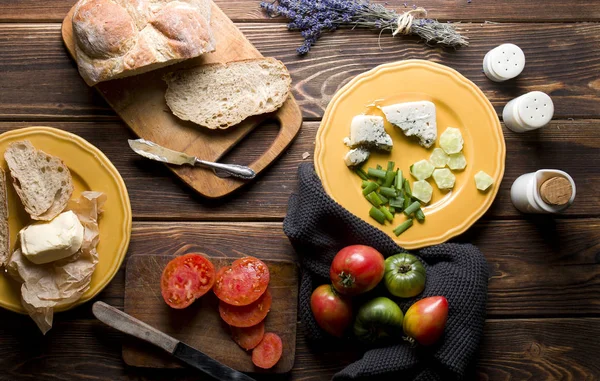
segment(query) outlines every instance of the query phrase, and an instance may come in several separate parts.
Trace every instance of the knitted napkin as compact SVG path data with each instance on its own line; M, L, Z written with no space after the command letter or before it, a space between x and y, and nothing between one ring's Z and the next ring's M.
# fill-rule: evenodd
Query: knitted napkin
M431 347L412 347L406 342L384 347L368 349L361 359L351 364L334 376L333 380L352 380L393 377L404 380L458 380L463 378L470 362L475 356L482 333L485 319L488 270L485 258L475 246L468 244L442 244L411 252L420 257L427 271L426 287L422 294L412 299L394 299L405 313L411 304L424 297L441 295L447 298L449 305L449 315L444 335L440 341ZM287 215L284 221L284 230L298 254L302 268L302 272L299 296L299 314L307 337L314 347L331 347L331 343L338 339L340 348L347 344L346 339L333 338L319 328L310 309L310 298L313 290L321 284L330 283L329 268L335 254L343 247L355 244L369 245L381 252L385 257L405 251L384 233L353 215L330 198L325 192L311 163L299 166L299 190L290 197ZM385 290L379 287L366 298L382 294ZM412 228L426 228L427 220L423 226L416 226Z

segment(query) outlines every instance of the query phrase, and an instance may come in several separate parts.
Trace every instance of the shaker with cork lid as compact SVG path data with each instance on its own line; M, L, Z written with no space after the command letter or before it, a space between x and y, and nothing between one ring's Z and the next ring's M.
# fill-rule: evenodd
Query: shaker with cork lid
M527 213L559 213L563 211L573 203L576 192L575 184L571 176L564 171L552 169L544 169L522 175L516 179L511 188L511 199L515 207L522 212Z

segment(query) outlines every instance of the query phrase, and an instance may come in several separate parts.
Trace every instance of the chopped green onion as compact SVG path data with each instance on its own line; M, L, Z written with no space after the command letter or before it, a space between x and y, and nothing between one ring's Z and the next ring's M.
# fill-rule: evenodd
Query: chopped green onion
M408 219L393 230L394 233L397 237L413 225L413 219L411 218L409 219Z
M424 222L425 218L424 211L423 213L422 209L418 209L414 214L415 218L420 222Z
M370 184L370 181L366 180L362 180L361 187L362 188L364 189L365 188Z
M407 195L405 195L404 199L403 208L404 210L410 206L411 202L411 197L410 197Z
M408 179L404 179L404 185L403 183L405 195L407 195L407 198L411 198L412 197L412 193Z
M395 176L395 171L387 171L386 173L385 180L383 184L384 187L391 187L393 184Z
M394 215L396 211L395 212L395 207L391 206L389 206L388 209L392 215Z
M354 170L357 175L363 180L369 180L367 173L361 168L355 168Z
M377 164L376 169L381 170L383 170L383 167L381 165Z
M388 161L387 168L388 171L394 171L395 164L396 163L392 161Z
M373 182L369 182L369 184L364 188L362 192L365 196L374 191L379 187L377 183Z
M382 204L387 204L389 201L389 199L383 195L382 194L378 194L378 195L382 201Z
M368 194L365 197L371 204L378 208L378 207L382 205L383 202L379 196L376 192L372 192Z
M381 194L389 198L393 198L397 197L397 193L395 189L388 187L381 187L379 191L380 193Z
M390 207L398 208L401 211L404 207L404 198L400 197L395 197L397 198L390 199L389 203Z
M418 210L419 210L421 205L419 201L414 201L414 202L410 204L407 208L404 209L404 214L407 216L409 216L416 212Z
M395 188L399 191L401 191L403 188L403 174L401 170L398 170L396 175L395 182Z
M390 212L385 206L381 206L379 209L385 216L386 219L390 222L392 222L394 217Z
M386 174L387 172L381 169L368 168L368 175L371 177L379 178L380 179L384 179L386 178Z
M385 224L385 214L380 210L375 207L372 207L370 210L369 214L370 216L381 224Z

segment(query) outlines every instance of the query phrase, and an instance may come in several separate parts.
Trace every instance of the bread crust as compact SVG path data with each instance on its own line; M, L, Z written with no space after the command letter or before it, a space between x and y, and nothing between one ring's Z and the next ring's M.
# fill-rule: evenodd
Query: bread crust
M77 3L72 19L76 58L80 74L88 85L92 86L100 82L139 74L195 57L215 49L215 41L210 26L210 0L135 0L81 0Z

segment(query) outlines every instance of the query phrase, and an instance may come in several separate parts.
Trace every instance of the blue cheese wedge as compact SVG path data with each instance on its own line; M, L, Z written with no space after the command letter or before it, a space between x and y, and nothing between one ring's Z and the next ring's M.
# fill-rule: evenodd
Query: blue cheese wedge
M344 139L345 144L353 148L361 147L366 148L373 148L386 151L391 151L393 147L393 143L391 137L386 132L384 126L384 117L368 115L358 115L353 118L350 129L350 136Z
M344 161L347 166L350 167L358 166L364 162L369 158L370 153L366 148L358 147L360 148L351 149L345 156Z
M416 136L419 140L419 144L427 148L431 147L434 143L437 137L436 112L435 106L432 102L426 101L419 101L417 102L409 102L396 104L382 107L382 110L385 115L387 120L393 125L401 129L406 136Z

